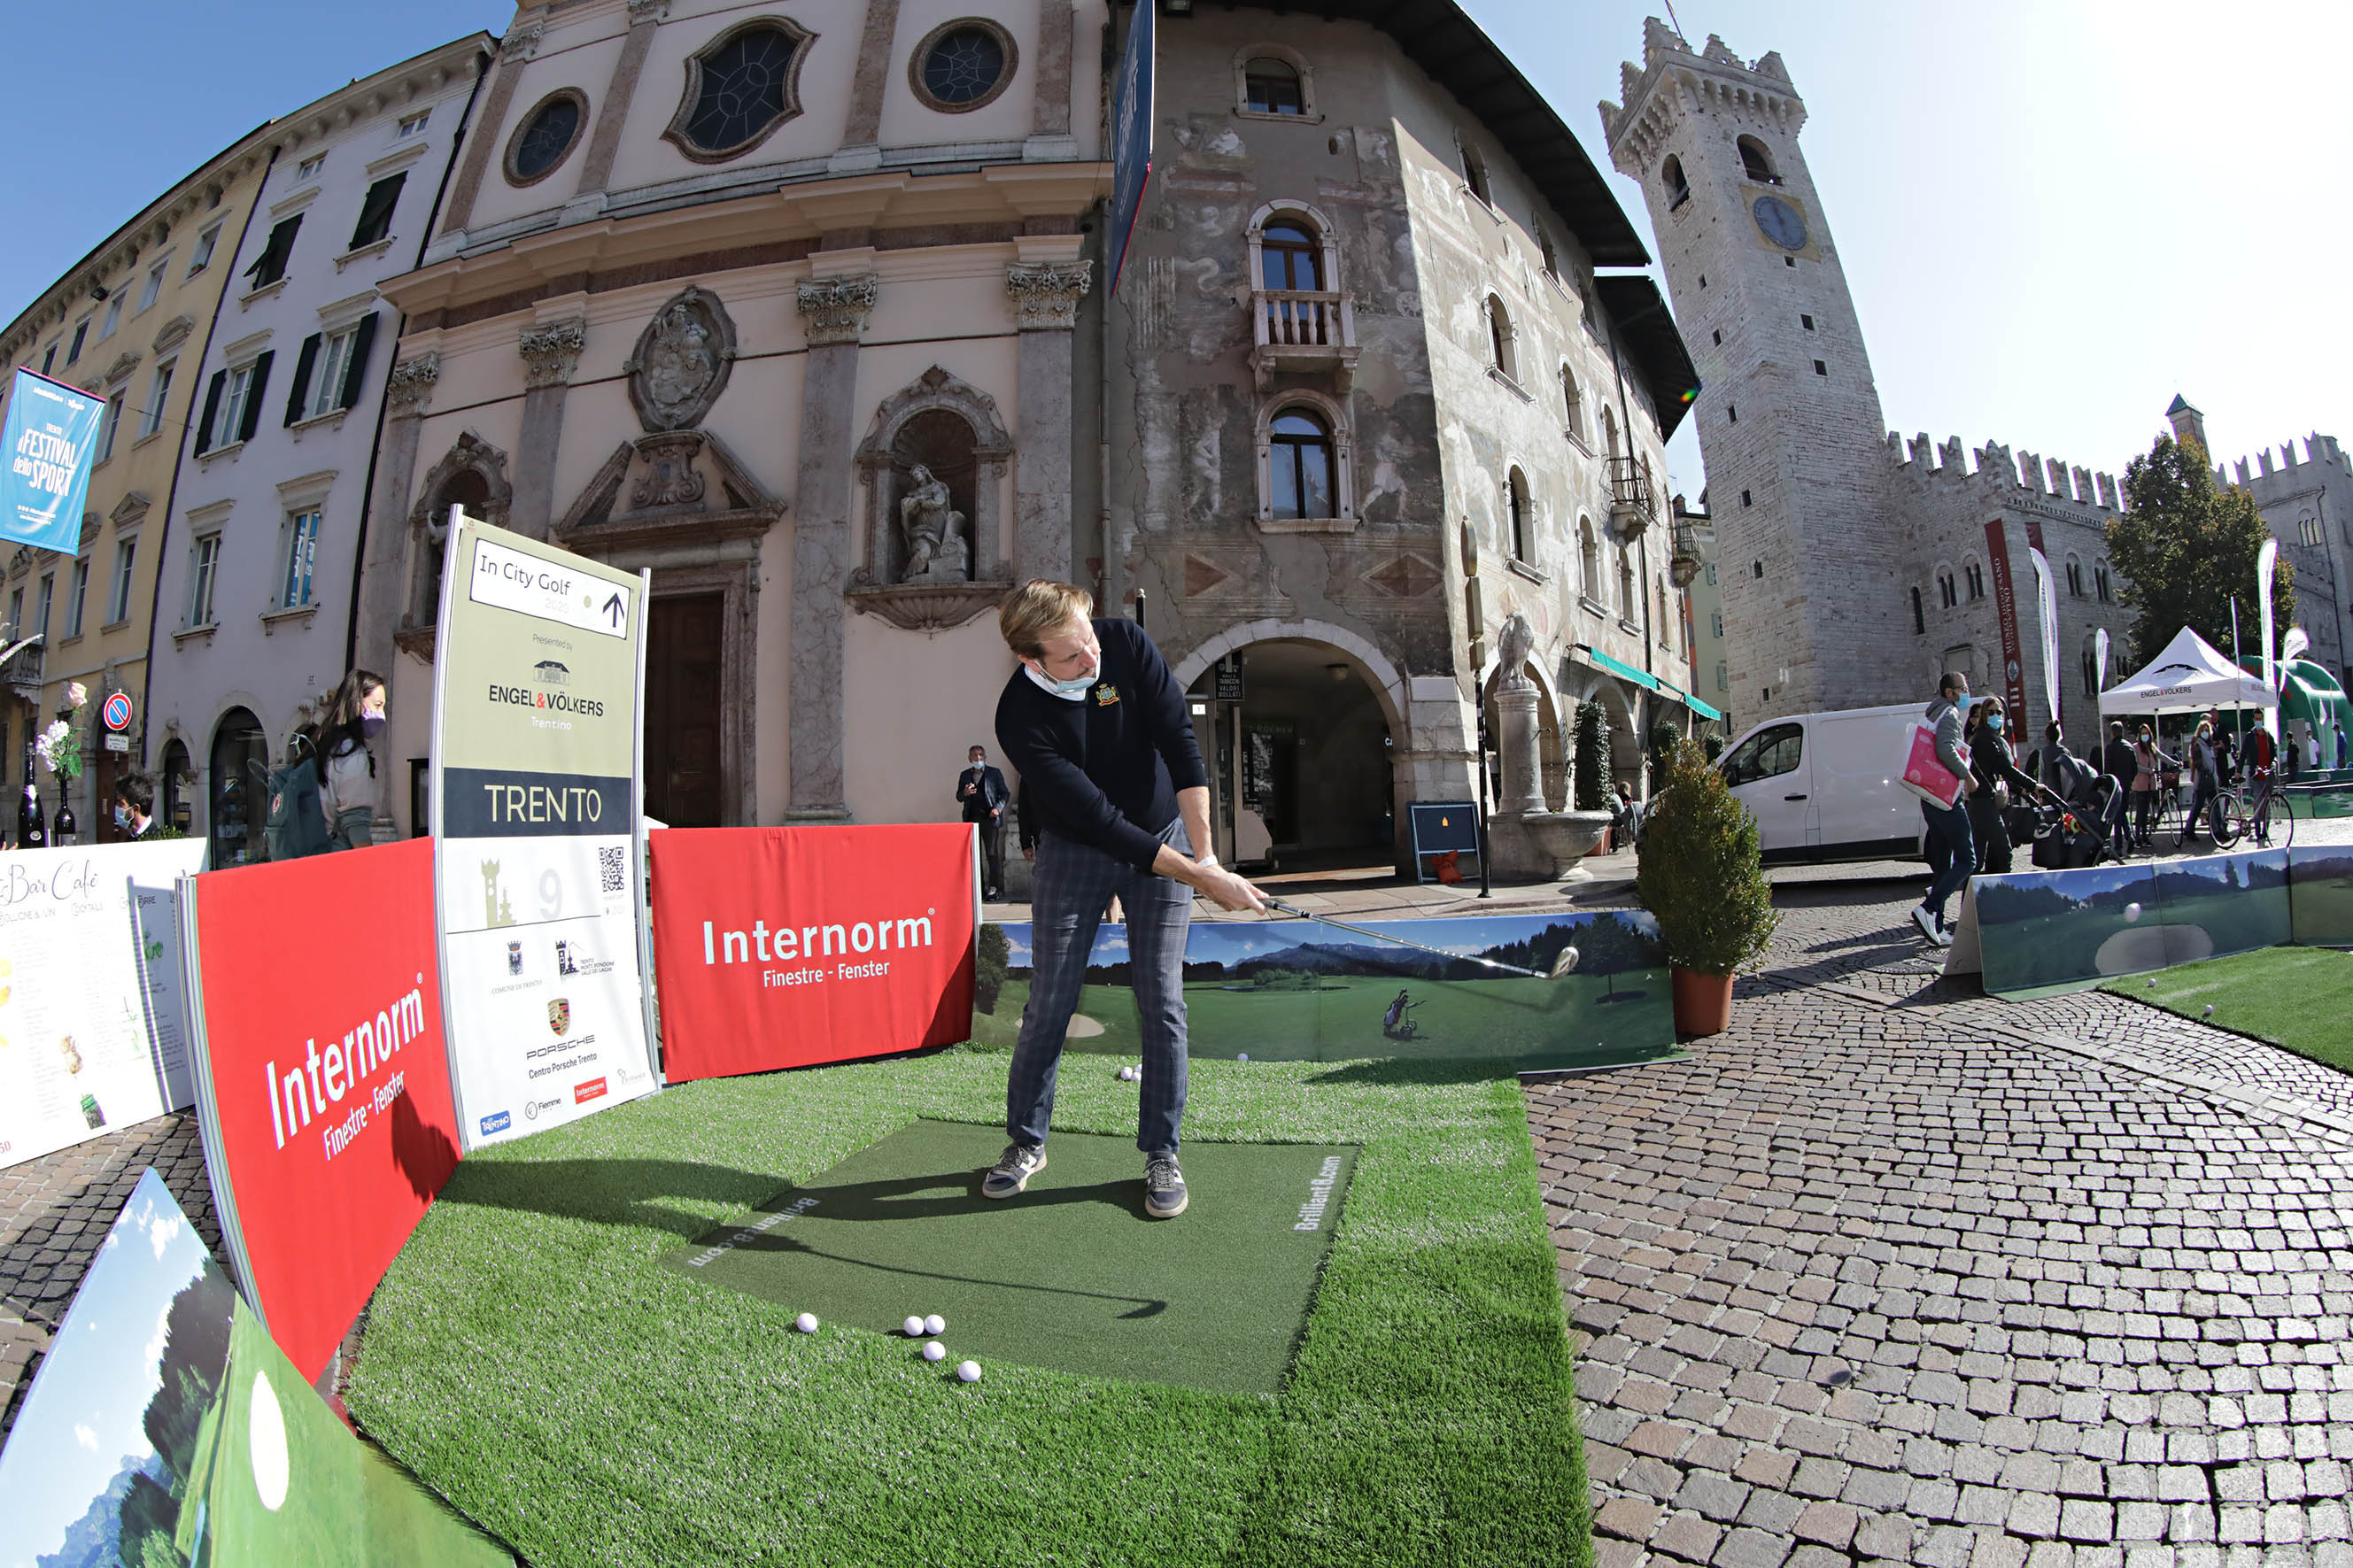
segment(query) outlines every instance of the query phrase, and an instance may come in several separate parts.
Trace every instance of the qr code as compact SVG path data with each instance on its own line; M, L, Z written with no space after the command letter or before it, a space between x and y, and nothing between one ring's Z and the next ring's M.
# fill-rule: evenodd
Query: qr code
M601 890L607 894L625 891L627 884L627 849L622 847L600 847L598 850Z

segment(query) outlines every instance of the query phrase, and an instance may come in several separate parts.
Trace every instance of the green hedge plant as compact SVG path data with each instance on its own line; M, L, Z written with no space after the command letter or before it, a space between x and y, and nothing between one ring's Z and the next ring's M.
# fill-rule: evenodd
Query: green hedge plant
M1769 882L1761 868L1758 826L1696 745L1678 742L1667 755L1665 786L1651 803L1646 818L1637 883L1637 896L1659 924L1668 960L1672 966L1712 975L1734 974L1761 958L1778 925Z
M1577 704L1574 718L1574 752L1572 776L1575 810L1589 811L1609 809L1611 802L1611 775L1609 734L1602 707L1599 702L1588 700Z

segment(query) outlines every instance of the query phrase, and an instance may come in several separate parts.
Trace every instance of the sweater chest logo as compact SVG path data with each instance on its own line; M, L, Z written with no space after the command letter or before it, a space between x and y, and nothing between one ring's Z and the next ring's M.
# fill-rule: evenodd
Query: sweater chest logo
M1120 696L1116 687L1107 681L1100 684L1094 689L1094 698L1097 705L1105 707L1116 704L1120 701Z

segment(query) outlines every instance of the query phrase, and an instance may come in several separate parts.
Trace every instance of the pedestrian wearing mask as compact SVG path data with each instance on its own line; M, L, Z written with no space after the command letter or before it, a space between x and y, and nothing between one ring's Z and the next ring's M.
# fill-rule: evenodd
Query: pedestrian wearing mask
M2140 725L2133 748L2135 769L2130 788L2135 818L2131 843L2137 847L2147 848L2163 789L2170 787L2174 771L2179 767L2179 760L2164 752L2158 743L2149 724Z
M2029 793L2056 801L2057 797L2018 767L2007 736L2005 706L1999 698L1987 698L1974 706L1965 736L1974 788L1964 799L1978 858L1978 872L1997 875L2011 870L2012 847L2005 810L2014 798L2024 798Z
M1921 806L1926 828L1926 852L1932 873L1931 885L1910 916L1931 944L1949 946L1952 940L1945 922L1945 910L1951 894L1966 885L1977 864L1968 815L1961 803L1947 808L1924 799ZM1937 699L1926 707L1923 717L1934 730L1936 752L1940 764L1961 780L1965 794L1977 788L1963 743L1964 714L1969 699L1967 673L1950 670L1942 676Z
M2191 752L2193 775L2193 794L2187 816L2185 834L2198 832L2200 814L2211 812L2219 820L2220 760L2211 721L2200 719L2193 738ZM2207 830L2210 838L2213 837L2215 823L2210 822Z
M320 800L329 826L329 850L347 849L372 844L375 795L375 762L366 743L381 732L386 721L386 690L383 678L369 670L354 668L344 677L328 704L314 741L323 771Z

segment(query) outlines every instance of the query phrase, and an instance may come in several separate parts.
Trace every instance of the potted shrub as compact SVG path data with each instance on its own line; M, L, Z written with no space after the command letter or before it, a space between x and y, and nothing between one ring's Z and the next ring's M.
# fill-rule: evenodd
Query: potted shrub
M1677 743L1666 756L1666 784L1650 805L1637 883L1638 897L1658 923L1671 970L1676 1028L1686 1035L1715 1035L1727 1026L1734 974L1761 956L1778 922L1762 868L1757 826L1695 744Z

